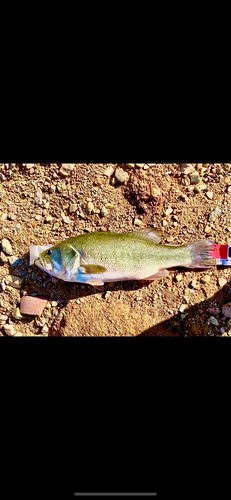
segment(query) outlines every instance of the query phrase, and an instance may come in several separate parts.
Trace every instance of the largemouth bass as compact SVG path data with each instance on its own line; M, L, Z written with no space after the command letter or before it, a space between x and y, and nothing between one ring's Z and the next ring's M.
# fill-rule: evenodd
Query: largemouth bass
M159 244L162 238L160 232L150 229L122 234L99 232L91 233L69 238L62 242L53 246L39 247L31 247L31 263L35 263L39 268L53 276L68 282L86 283L98 287L107 282L130 280L152 280L164 278L169 274L168 268L181 266L189 268L211 268L216 262L212 256L215 243L208 240L202 240L180 246L167 246Z

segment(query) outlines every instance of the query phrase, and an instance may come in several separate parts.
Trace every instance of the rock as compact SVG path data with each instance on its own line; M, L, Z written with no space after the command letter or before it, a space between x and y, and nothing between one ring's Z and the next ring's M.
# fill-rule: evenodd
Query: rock
M201 283L206 284L208 284L210 282L211 278L209 275L205 275L201 277Z
M206 194L207 198L211 200L213 199L214 193L210 191L209 190Z
M210 307L212 308L208 308L207 311L208 312L213 315L217 315L220 314L221 310L217 307Z
M44 327L45 323L46 325L46 321L45 317L36 317L36 319L34 321L35 326L40 328L41 326L41 328Z
M169 208L164 211L164 216L167 216L172 214L173 210L173 209L169 207Z
M121 168L117 168L115 172L115 177L118 182L123 183L127 181L129 177L129 175Z
M52 184L51 184L49 188L49 193L51 193L51 194L56 192L56 185Z
M10 212L9 214L8 212L8 219L13 221L16 220L17 217L16 214Z
M181 282L183 278L183 275L179 273L180 274L177 274L175 279L176 279L177 282Z
M70 205L69 209L70 213L75 213L77 211L78 207L79 206L75 203L74 203Z
M8 260L11 266L12 265L18 260L18 257L14 256L12 256L8 258Z
M75 168L75 164L62 164L62 166L59 171L59 174L63 177L68 177L74 169Z
M48 214L45 218L45 222L49 224L53 222L53 217L52 216Z
M111 177L114 172L115 168L111 166L110 166L105 170L104 175L106 175L107 177Z
M195 169L194 166L193 166L189 164L183 164L185 165L181 165L180 168L181 173L185 175L192 174L192 171L193 173Z
M192 280L190 284L192 288L198 288L198 282L196 280Z
M49 332L49 329L47 325L45 324L41 331L42 334L45 335Z
M5 280L7 285L10 285L12 287L20 290L22 286L23 280L23 278L13 275L8 275Z
M35 193L35 195L34 200L36 205L42 205L42 190L39 188L38 188Z
M182 304L179 309L180 312L182 313L186 312L185 311L188 307L188 305L186 304Z
M217 320L215 319L217 318L211 317L209 319L210 323L214 326L219 326L219 324Z
M9 336L14 336L16 332L15 331L13 325L6 324L5 326L4 324L4 329L5 333Z
M106 207L104 206L103 206L100 211L101 216L103 217L108 215L108 211Z
M72 222L70 218L68 217L70 216L65 216L65 214L62 218L63 222L67 224L70 224Z
M14 319L21 320L23 318L21 314L20 315L20 311L18 307L17 306L12 316Z
M231 318L231 302L230 302L226 304L222 307L222 313L225 317L230 318Z
M7 239L3 238L5 239L2 239L1 244L3 252L7 255L11 256L13 255L13 251L10 243Z
M4 263L8 262L8 259L5 254L1 251L0 254L0 260L3 264Z
M190 176L190 180L191 184L196 184L200 183L201 180L199 174L196 172Z
M43 297L41 297L23 296L21 299L20 306L20 310L21 314L31 315L34 316L40 316L47 303L48 299Z
M162 193L161 189L153 185L151 187L151 194L152 198L156 198L156 199L160 197Z
M224 278L219 278L218 281L220 287L222 287L226 285L227 284L227 280Z
M209 215L209 222L213 222L217 219L222 215L222 209L218 206L216 206L211 212Z
M136 217L134 220L134 225L139 226L141 226L143 224L141 220Z
M8 318L8 316L3 314L1 315L0 316L0 327L2 327L7 322Z
M93 214L95 210L94 205L92 202L88 202L87 207L87 211L89 215Z

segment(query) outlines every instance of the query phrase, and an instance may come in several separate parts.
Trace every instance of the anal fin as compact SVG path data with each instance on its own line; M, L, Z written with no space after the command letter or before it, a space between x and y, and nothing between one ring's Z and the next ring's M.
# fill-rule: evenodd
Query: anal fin
M145 280L152 281L157 279L161 279L165 278L170 274L168 270L166 269L167 270L162 270L155 274L149 277L143 279Z
M85 283L89 285L90 285L98 289L100 287L101 287L100 289L101 291L103 286L104 288L104 282L100 280L90 280Z

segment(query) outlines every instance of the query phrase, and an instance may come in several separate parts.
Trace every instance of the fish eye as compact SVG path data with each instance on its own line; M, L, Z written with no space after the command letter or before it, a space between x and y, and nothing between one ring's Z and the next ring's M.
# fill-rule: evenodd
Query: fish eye
M49 255L53 254L52 253L52 249L49 249L47 253Z

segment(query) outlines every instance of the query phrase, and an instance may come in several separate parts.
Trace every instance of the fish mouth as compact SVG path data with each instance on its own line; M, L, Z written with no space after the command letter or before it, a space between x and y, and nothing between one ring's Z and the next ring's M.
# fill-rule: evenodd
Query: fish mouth
M46 245L42 246L38 245L30 245L30 266L35 264L35 261L37 261L42 253L43 252L49 249L53 245Z
M46 271L52 271L53 269L53 267L51 263L48 263L44 261L40 256L39 258L35 260L34 264L38 267Z
M41 258L39 258L35 260L34 264L38 267L44 267L44 263Z

